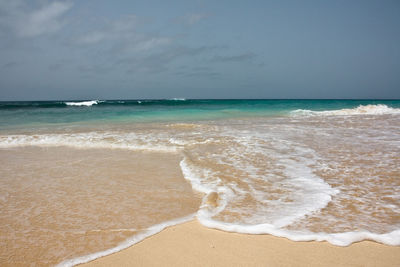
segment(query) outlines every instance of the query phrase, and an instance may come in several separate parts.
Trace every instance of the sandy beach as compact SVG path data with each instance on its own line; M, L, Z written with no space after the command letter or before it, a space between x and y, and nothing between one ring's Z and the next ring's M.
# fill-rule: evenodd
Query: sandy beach
M400 247L388 246L369 241L363 241L347 247L338 247L325 242L294 242L289 240L268 235L250 235L231 233L206 228L194 220L189 222L168 228L161 232L142 241L129 248L117 253L97 259L81 266L398 266L400 262Z
M373 101L271 100L192 100L178 104L173 100L156 100L144 105L135 100L121 103L112 100L99 103L94 107L69 106L61 102L35 102L8 104L0 111L6 118L0 130L0 266L55 266L71 266L122 250L122 252L93 262L105 266L362 266L399 266L400 260L400 167L398 163L400 132L400 101L377 103ZM323 240L327 242L294 242L289 240ZM43 120L55 124L39 123L34 126L29 122ZM196 120L193 115L202 116L205 120ZM62 116L66 124L56 123ZM140 113L144 118L128 116Z

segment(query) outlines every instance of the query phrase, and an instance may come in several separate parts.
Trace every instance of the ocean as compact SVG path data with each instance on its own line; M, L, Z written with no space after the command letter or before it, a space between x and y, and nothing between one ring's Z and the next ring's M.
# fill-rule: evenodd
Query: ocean
M400 246L400 100L204 100L169 99L165 100L103 100L0 102L0 266L23 264L42 266L55 265L70 266L121 250L172 225L195 219L206 227L247 234L269 234L297 241L326 241L339 246L346 246L362 240L371 240L393 246Z

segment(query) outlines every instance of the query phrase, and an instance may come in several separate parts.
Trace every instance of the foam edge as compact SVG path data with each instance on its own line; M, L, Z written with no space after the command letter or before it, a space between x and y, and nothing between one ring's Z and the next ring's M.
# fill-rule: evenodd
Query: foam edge
M166 228L172 226L184 223L192 220L195 218L195 214L190 214L190 215L151 226L143 232L133 236L129 238L115 247L102 251L71 259L65 260L55 266L60 267L68 267L89 262L102 257L118 252L127 248L151 236L160 232Z
M328 234L330 233L318 233L294 231L280 229L271 224L245 225L226 223L199 216L197 216L199 223L206 227L220 230L228 232L232 232L246 234L269 234L273 236L286 238L292 241L314 241L321 242L326 241L333 245L344 247L360 241L372 241L386 245L395 246L400 246L400 230L395 230L391 232L381 234L373 233L366 231L359 231Z

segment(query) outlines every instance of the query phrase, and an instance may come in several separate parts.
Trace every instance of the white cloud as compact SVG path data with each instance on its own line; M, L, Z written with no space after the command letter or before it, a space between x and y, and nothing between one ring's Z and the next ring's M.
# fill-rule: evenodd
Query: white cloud
M189 24L193 24L196 23L205 17L205 15L203 14L191 14L186 17L188 18L186 18L189 23Z
M52 33L57 31L63 26L64 22L60 20L60 17L72 7L72 2L58 2L53 2L48 5L41 8L33 11L26 15L25 19L17 28L19 36L26 37L32 37L48 33Z
M23 1L17 0L10 1L0 1L0 27L13 31L16 36L23 37L32 37L57 32L66 22L61 18L67 11L71 9L73 4L68 1L54 1L45 5L35 8Z

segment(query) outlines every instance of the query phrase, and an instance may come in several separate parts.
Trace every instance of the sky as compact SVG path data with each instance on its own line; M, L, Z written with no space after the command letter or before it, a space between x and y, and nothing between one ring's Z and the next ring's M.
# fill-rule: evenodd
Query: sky
M274 1L214 1L188 0L184 1L84 0L51 1L47 0L0 0L0 100L123 99L208 98L348 98L400 99L400 1L379 0L375 1L364 0Z

